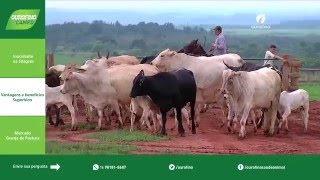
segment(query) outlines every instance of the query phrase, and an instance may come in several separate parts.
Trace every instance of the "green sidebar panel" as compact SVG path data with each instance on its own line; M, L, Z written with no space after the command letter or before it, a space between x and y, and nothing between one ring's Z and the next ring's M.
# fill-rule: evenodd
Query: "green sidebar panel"
M45 24L44 20L45 12L45 0L2 0L0 3L0 154L45 154L45 80L44 76L45 72Z

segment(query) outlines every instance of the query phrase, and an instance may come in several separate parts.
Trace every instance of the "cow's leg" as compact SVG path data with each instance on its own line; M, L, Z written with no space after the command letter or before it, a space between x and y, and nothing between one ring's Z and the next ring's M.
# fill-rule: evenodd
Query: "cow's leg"
M119 128L122 128L123 124L123 120L122 119L120 110L119 105L119 103L115 100L114 102L110 104L111 108L115 111L118 117L119 124Z
M257 123L257 128L261 129L259 128L261 128L263 123L264 113L263 111L259 112L261 113Z
M191 127L192 134L196 134L196 129L195 125L196 127L195 122L195 101L191 101L190 103L190 107L191 119L192 126Z
M257 132L257 128L255 119L256 119L255 111L253 110L251 110L250 113L250 115L254 125L254 132L256 133Z
M174 109L175 120L174 125L171 129L171 131L175 130L178 125L178 122L176 109Z
M148 108L144 108L143 111L140 122L141 122L141 120L145 122L147 126L149 131L152 131L152 127L151 127L149 119L150 109Z
M308 122L309 118L309 102L307 102L304 107L303 111L303 115L304 129L304 133L307 133Z
M240 122L240 127L241 125L240 129L239 136L240 139L244 139L246 134L246 132L245 127L248 116L250 112L250 108L246 108L248 107L244 108L244 109Z
M52 106L48 106L46 109L46 113L50 115L48 115L49 120L50 121L48 121L50 125L54 125L54 123L52 119L52 117L50 113Z
M291 109L290 108L286 108L282 116L282 120L280 120L279 127L277 127L281 130L282 128L282 124L285 123L285 128L287 132L289 131L288 126L288 120L287 119L288 117L291 113Z
M195 111L195 116L196 120L195 124L196 122L196 127L199 127L200 120L200 116L201 104L199 103L197 103Z
M155 112L151 110L150 113L150 115L153 121L154 131L155 132L157 132L159 127L159 125L157 117L155 113L153 113Z
M162 122L162 127L161 134L162 136L166 136L167 135L166 130L166 120L167 122L166 116L166 112L162 111L161 110Z
M131 121L130 132L134 131L133 130L133 128L136 116L135 114L137 113L133 111L132 113L131 111L131 115L130 120Z
M177 108L175 108L176 112L176 114L178 122L178 131L181 137L182 136L183 138L185 131L182 124L182 120L181 109Z
M72 122L71 123L71 129L72 131L76 131L77 129L78 123L76 114L75 109L72 103L72 101L68 101L66 104L67 107L71 115Z
M56 120L55 126L57 127L59 125L60 121L60 108L57 106L55 106Z
M273 107L272 108L272 109L270 113L270 116L269 117L271 121L270 126L270 127L269 131L268 136L272 136L274 133L275 128L275 124L277 117L277 108Z
M103 114L103 109L97 109L98 113L98 127L97 128L98 130L102 130L102 124L103 116L104 112Z
M190 130L191 128L191 126L189 116L189 115L188 111L185 107L181 109L182 114L185 119L186 119L188 127L189 127ZM191 106L190 109L191 111Z

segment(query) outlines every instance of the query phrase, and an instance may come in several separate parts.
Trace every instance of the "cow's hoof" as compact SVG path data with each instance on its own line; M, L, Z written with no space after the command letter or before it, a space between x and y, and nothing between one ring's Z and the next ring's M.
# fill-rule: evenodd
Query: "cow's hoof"
M173 127L169 130L174 131L175 129L175 127Z
M258 132L257 131L257 128L255 126L254 128L254 133Z
M185 133L179 133L180 137L185 137Z
M98 131L100 131L104 129L101 127L98 127L94 128Z
M237 137L241 140L245 139L245 135L239 134L239 137Z
M266 136L269 137L273 136L273 133L269 132L268 132Z
M231 128L229 127L227 128L229 133L231 132Z
M167 136L166 132L165 134L160 133L160 136L163 137Z
M220 126L220 128L224 127L224 123L223 122Z
M264 130L264 135L267 135L269 132L269 130Z
M77 127L76 126L72 126L74 127L71 127L71 131L77 131Z
M199 127L199 123L197 122L195 123L196 127Z
M61 125L65 125L64 121L61 119L60 120L59 124Z
M196 134L196 130L194 130L196 129L192 130L192 134Z

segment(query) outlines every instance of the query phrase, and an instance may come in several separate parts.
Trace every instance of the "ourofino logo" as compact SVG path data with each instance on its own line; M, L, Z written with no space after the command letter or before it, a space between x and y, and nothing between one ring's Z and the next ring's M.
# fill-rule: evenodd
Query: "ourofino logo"
M20 9L15 11L10 15L6 28L6 30L27 30L33 27L34 25L37 21L40 10L38 9Z
M266 19L266 15L264 14L260 14L256 16L256 22L259 24L264 24L264 23Z
M256 21L257 25L253 25L252 24L251 29L269 29L272 27L269 25L265 25L266 19L266 15L264 14L258 14L256 17Z

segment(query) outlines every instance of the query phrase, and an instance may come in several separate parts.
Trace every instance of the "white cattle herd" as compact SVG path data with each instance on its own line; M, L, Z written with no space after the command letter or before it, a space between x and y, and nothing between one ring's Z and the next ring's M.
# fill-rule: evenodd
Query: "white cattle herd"
M196 125L198 126L200 122L200 113L201 107L205 104L217 103L223 112L224 119L228 121L227 126L229 131L237 132L237 122L240 125L239 136L242 140L246 135L245 127L250 114L260 116L262 115L264 131L266 135L273 135L276 129L281 130L283 123L288 131L288 117L292 110L300 110L304 125L304 131L307 131L309 103L308 92L301 89L291 92L285 91L281 92L281 77L274 69L267 67L252 71L233 71L225 65L236 67L242 66L246 63L238 54L227 54L218 56L206 57L202 56L196 57L166 49L159 54L150 64L139 64L139 60L135 57L126 55L111 57L107 56L102 56L98 52L98 59L94 59L86 60L83 65L73 66L56 65L50 68L47 73L51 73L60 75L61 85L56 87L50 87L46 86L46 106L55 105L59 106L66 105L71 115L71 129L76 131L78 122L78 110L75 96L80 96L87 105L98 111L98 124L97 128L100 130L104 127L103 120L109 121L110 112L106 111L106 108L110 108L116 113L119 125L119 128L123 126L125 118L125 112L131 113L130 117L131 121L130 131L134 131L134 124L136 116L140 117L140 125L146 124L150 131L158 131L162 125L160 109L149 96L138 96L134 98L130 98L130 93L133 87L133 82L135 78L139 73L143 72L144 76L152 76L162 72L171 72L183 68L192 72L196 83L196 106L195 113ZM183 116L187 121L190 128L189 117L189 103L181 111ZM256 122L253 118L255 132L257 129ZM281 118L277 118L277 113L280 113ZM151 125L149 118L153 122Z

